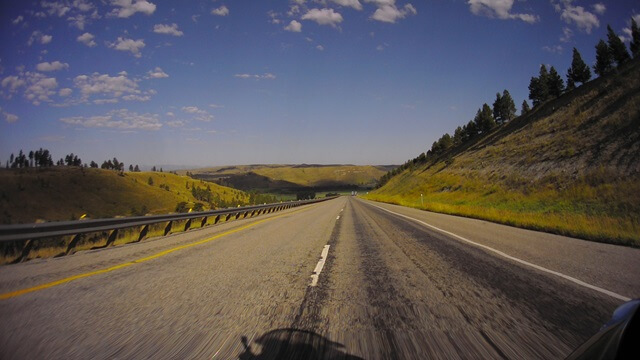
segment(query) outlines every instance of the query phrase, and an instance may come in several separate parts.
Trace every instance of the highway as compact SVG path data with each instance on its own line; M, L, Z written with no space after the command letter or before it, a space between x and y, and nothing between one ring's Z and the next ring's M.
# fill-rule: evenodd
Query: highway
M624 299L640 297L640 250L585 241L347 197L137 243L0 267L0 359L298 359L425 359L429 358L526 359L562 359L601 328Z

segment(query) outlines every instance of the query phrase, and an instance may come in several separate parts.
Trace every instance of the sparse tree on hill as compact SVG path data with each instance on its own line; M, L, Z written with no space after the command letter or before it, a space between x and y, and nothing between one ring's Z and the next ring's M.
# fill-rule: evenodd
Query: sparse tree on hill
M565 89L563 80L556 70L553 66L551 66L547 80L547 85L548 93L551 98L556 98L562 95Z
M540 66L540 70L539 77L532 77L530 81L529 87L529 99L532 100L534 107L544 102L549 98L548 81L549 74L545 65L544 64Z
M521 115L524 115L530 111L530 107L526 100L523 100L522 106L521 109Z
M151 170L151 171L155 172L156 170L156 166L153 166Z
M140 172L140 169L138 165L136 164L134 168L134 172Z
M462 127L460 126L458 126L455 130L454 132L453 141L454 146L457 146L463 143L464 141L464 131ZM421 154L424 155L424 154L425 153Z
M631 23L631 35L632 37L630 45L631 52L634 58L638 58L640 55L640 30L634 18L632 16Z
M493 116L497 124L501 125L511 120L515 117L516 108L513 100L509 92L505 89L502 95L499 93L496 94L496 100L493 105Z
M152 186L154 183L153 178L150 176L148 179L148 184Z
M497 125L494 119L492 110L486 102L478 111L474 119L474 121L480 133L485 134L491 130Z
M98 165L95 161L91 161L90 163L90 167L93 168L98 168Z
M134 171L133 164L130 164L129 168L129 172L133 172Z
M596 63L594 66L594 72L599 76L605 75L613 70L613 59L609 50L608 45L603 41L605 40L600 40L596 46Z
M618 67L619 66L629 61L631 58L624 43L620 38L613 30L610 25L607 25L607 30L608 44L609 50L613 59L616 63Z
M34 165L34 151L30 151L28 156L29 158L30 163L30 167L33 167Z
M574 46L573 51L573 55L571 67L568 69L567 76L567 89L570 90L574 88L577 82L583 84L589 81L591 77L591 73L589 68L584 62L578 50Z

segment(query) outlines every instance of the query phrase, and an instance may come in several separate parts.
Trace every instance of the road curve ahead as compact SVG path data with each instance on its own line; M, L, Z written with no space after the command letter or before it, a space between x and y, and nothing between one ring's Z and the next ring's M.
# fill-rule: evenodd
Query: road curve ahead
M168 359L204 358L227 359L338 359L513 358L562 359L599 329L623 300L594 289L604 289L623 298L640 296L637 277L623 275L640 269L640 251L601 244L594 246L578 240L558 237L548 241L545 234L503 228L473 220L437 215L350 198L343 198L130 245L84 252L61 258L38 260L0 268L0 359L136 359L145 358ZM569 279L577 279L595 288L587 287ZM487 248L462 241L457 235ZM617 261L601 264L602 258ZM563 255L573 249L570 260ZM508 259L490 248L513 257ZM526 264L536 264L549 272Z

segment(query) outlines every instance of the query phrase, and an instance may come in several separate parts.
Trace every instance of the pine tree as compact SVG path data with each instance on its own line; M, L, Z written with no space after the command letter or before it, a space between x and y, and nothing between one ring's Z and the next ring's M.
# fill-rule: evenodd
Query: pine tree
M524 115L530 111L530 109L529 105L526 100L523 100L522 106L521 109L521 115Z
M129 167L129 172L133 172L134 170L133 166L131 163Z
M516 109L515 104L509 92L505 89L502 95L499 93L496 94L496 100L493 105L493 116L497 124L503 124L513 119L515 116Z
M549 74L545 65L543 64L540 69L539 77L532 77L530 82L529 89L529 99L531 99L533 103L534 107L539 105L546 101L549 97L548 82Z
M493 104L493 116L497 123L500 123L502 119L502 96L499 92L497 93L496 94L496 99Z
M564 91L564 82L553 66L549 69L549 74L547 80L547 85L548 93L551 98L556 98L560 96Z
M581 83L583 84L589 81L591 77L591 73L589 67L586 65L577 49L574 46L573 51L573 57L571 66L568 70L567 77L567 88L570 89L574 88L576 83Z
M634 58L638 58L640 55L640 30L634 18L632 16L631 23L631 27L632 39L630 45L631 52Z
M613 59L616 63L618 67L630 60L630 56L625 45L618 35L614 32L610 25L608 25L607 30L608 44L609 50Z
M600 40L596 46L596 63L594 66L594 72L599 76L605 75L610 72L613 68L613 60L611 55L609 49L608 45L603 41L605 40Z
M504 89L502 94L503 114L503 123L510 121L514 119L516 115L516 106L513 99L510 94L508 90Z
M497 125L494 119L492 110L486 102L478 111L474 119L475 125L476 123L477 128L481 133L485 134L491 130Z

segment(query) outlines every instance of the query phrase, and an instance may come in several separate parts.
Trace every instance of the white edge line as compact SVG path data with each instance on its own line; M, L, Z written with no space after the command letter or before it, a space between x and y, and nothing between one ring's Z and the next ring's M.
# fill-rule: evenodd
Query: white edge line
M515 257L514 257L503 252L482 244L472 241L461 236L434 226L422 221L384 208L373 204L370 205L390 213L415 221L440 232L451 236L463 241L497 254L508 259L533 268L565 279L573 282L579 285L602 293L626 302L632 300L630 298L585 282L573 277L560 273Z

